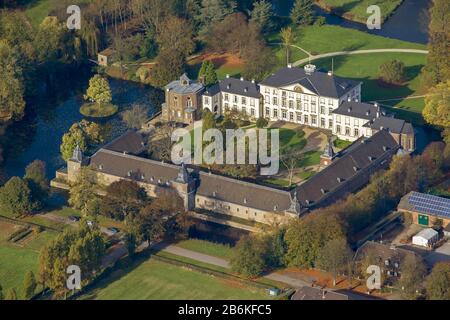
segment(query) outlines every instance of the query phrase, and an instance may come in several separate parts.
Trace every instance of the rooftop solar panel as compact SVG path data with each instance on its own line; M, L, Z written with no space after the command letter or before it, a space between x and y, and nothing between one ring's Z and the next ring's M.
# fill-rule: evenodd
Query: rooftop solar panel
M427 194L423 194L414 192L409 196L408 202L419 212L424 213L428 213L448 217L450 218L450 199L435 196Z

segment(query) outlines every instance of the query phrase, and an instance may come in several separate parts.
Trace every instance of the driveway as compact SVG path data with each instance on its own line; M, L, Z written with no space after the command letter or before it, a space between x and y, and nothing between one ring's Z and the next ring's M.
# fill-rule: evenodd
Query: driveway
M428 266L431 267L435 265L436 263L441 262L450 262L450 242L447 242L432 252L425 256L425 260Z

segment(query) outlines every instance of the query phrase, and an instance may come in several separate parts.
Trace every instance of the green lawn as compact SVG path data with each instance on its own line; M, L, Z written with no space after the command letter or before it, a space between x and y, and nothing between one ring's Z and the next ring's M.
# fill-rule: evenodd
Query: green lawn
M15 288L19 294L25 274L29 271L33 271L36 276L38 269L38 264L39 250L47 243L57 236L57 232L48 231L44 231L38 234L31 234L17 243L13 243L6 241L9 235L21 228L21 226L8 222L0 221L0 285L3 287L4 291L10 288Z
M334 147L338 149L344 149L351 145L353 143L350 141L343 140L339 139L335 139L337 140L334 140Z
M221 244L197 239L189 239L187 240L183 240L176 243L176 246L186 249L198 252L204 254L213 256L225 259L229 259L232 254L232 248L228 245Z
M270 298L264 290L244 284L238 281L228 280L212 276L195 271L186 269L153 259L149 259L133 269L129 269L122 272L118 272L111 278L100 281L95 289L81 298L86 299L111 300L193 300L205 299L208 300L231 299L243 300L248 299L253 299L260 300Z
M322 152L320 151L309 151L311 152L307 152L301 156L297 164L297 167L301 168L320 164L320 157L322 154Z
M377 5L381 8L382 21L383 21L392 14L395 9L401 4L403 0L361 0L357 1L351 0L316 0L317 4L328 11L332 10L336 14L343 16L347 19L363 23L367 23L366 22L369 16L367 13L367 8L372 5Z
M60 0L34 0L28 5L25 11L26 15L30 20L33 26L38 26L46 16L48 16L51 12L56 6ZM75 4L80 5L90 2L90 0L79 0Z
M289 181L284 179L270 178L262 181L264 182L271 185L278 187L286 188L290 187Z

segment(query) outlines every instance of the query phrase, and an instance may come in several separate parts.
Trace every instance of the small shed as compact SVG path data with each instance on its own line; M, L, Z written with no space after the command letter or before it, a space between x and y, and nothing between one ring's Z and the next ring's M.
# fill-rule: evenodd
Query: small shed
M415 245L425 247L432 247L439 239L439 233L433 229L432 228L428 228L421 231L416 235L412 238L412 243Z
M113 55L115 53L113 49L109 48L106 49L98 53L98 65L106 67L111 64Z

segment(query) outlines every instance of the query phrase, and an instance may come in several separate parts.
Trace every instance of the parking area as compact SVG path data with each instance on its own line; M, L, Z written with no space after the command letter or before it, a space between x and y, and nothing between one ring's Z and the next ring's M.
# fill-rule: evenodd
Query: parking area
M431 252L427 255L425 256L425 260L429 266L433 266L435 264L439 262L450 262L450 243L448 240L447 242L443 244L443 245Z

